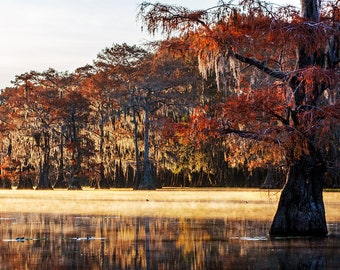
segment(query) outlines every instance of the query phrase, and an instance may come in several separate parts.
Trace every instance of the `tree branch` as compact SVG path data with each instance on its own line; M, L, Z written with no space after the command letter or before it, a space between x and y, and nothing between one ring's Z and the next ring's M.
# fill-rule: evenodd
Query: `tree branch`
M223 128L220 130L220 134L225 135L232 134L236 134L241 137L244 138L258 140L260 139L260 135L257 133L256 132L244 131L239 130L230 128Z
M272 110L269 108L267 108L270 114L274 117L284 125L288 126L289 124L289 118L287 119L283 118L283 117L276 113Z
M286 72L281 71L272 69L267 66L266 66L265 62L261 62L257 60L252 58L246 57L242 55L235 53L231 50L229 50L230 55L234 57L236 59L244 63L254 66L260 70L264 72L272 77L283 80L286 80L287 78L288 77Z

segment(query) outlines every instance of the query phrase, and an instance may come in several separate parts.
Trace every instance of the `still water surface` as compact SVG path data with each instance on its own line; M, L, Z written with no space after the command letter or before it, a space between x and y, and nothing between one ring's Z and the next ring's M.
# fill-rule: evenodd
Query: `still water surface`
M340 192L330 192L324 194L329 233L329 237L321 239L311 238L294 238L272 239L268 237L269 228L278 203L279 191L267 192L256 190L232 190L228 189L208 190L163 190L154 192L123 190L95 191L66 191L62 190L38 191L0 190L0 269L10 270L23 269L169 269L333 269L340 269Z
M269 230L270 222L258 220L215 218L211 219L197 218L186 218L154 217L142 216L138 217L99 215L73 215L25 213L2 213L0 219L0 269L182 269L339 269L340 263L340 223L335 222L328 224L330 236L324 239L307 238L293 239L270 239L267 234Z

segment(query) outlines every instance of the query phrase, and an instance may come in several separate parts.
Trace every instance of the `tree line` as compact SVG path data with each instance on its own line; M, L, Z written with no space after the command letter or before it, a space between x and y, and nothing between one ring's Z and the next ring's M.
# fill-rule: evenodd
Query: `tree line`
M224 139L218 138L205 142L181 134L181 128L174 126L179 123L187 123L199 109L212 104L217 97L216 84L212 77L208 83L200 75L194 55L183 58L172 54L160 47L144 48L140 46L123 44L113 44L111 48L106 48L99 53L92 65L81 67L71 73L57 71L51 68L42 72L32 71L16 76L12 87L5 88L1 94L1 134L2 138L1 169L2 187L33 188L41 189L62 188L80 188L84 185L100 188L120 187L151 188L166 186L217 186L240 185L249 174L241 166L228 166L228 162L224 159ZM253 184L249 180L249 185L257 185L262 183ZM180 139L189 141L177 141L176 137ZM179 134L172 134L175 130Z
M16 76L12 86L1 91L1 187L34 188L41 189L62 188L79 189L85 184L96 188L127 187L151 189L167 186L248 186L283 187L290 166L306 153L315 151L327 166L326 184L330 187L339 186L338 98L338 63L339 13L336 2L322 8L322 23L311 23L291 7L278 7L256 1L243 1L241 6L222 2L212 9L192 11L179 7L145 2L140 5L139 18L150 32L160 30L168 35L167 39L144 46L115 44L101 51L91 65L80 67L73 72L61 72L51 68L43 72L31 71Z

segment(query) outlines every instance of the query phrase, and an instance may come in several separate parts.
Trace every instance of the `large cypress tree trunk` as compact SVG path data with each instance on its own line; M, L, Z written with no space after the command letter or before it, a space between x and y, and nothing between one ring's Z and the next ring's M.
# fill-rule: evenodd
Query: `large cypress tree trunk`
M323 182L325 171L323 164L321 164L315 156L304 155L290 167L287 177L287 181L281 195L277 211L270 230L270 235L291 236L324 236L327 234L327 230L324 206L322 193L323 189Z
M314 148L314 140L315 134L310 134L309 136L305 135L304 139L308 147L298 159L292 155L288 158L290 163L286 183L281 195L277 211L270 230L270 235L276 235L287 236L291 235L298 236L323 236L327 235L327 227L322 193L326 167L322 157L318 150ZM319 89L319 91L314 91L312 98L306 89L305 82L296 76L290 82L295 98L295 109L291 111L295 130L303 130L300 115L308 112L312 114L314 109L317 105L316 102L324 90L325 86L320 86L316 80L314 87ZM298 68L301 70L312 65L319 64L325 68L326 64L317 59L316 54L309 52L301 44L298 49ZM303 16L309 21L319 22L319 0L301 0L302 12ZM297 142L292 139L292 143L296 145L291 147L303 147Z

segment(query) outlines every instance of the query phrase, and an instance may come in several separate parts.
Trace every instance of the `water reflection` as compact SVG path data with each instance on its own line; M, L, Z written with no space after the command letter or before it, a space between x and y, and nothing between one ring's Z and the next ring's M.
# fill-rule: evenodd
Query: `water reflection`
M280 268L281 269L338 269L340 264L339 253L339 238L337 243L333 246L331 246L329 242L334 242L332 241L337 239L307 239L287 239L283 242L279 240L272 243L274 248L275 254L277 256Z
M267 233L271 223L247 220L204 219L137 217L103 216L87 216L53 215L49 214L31 215L8 214L0 216L0 269L336 269L340 264L340 238L335 236L340 234L339 224L335 223L328 226L332 236L325 239L269 239Z

